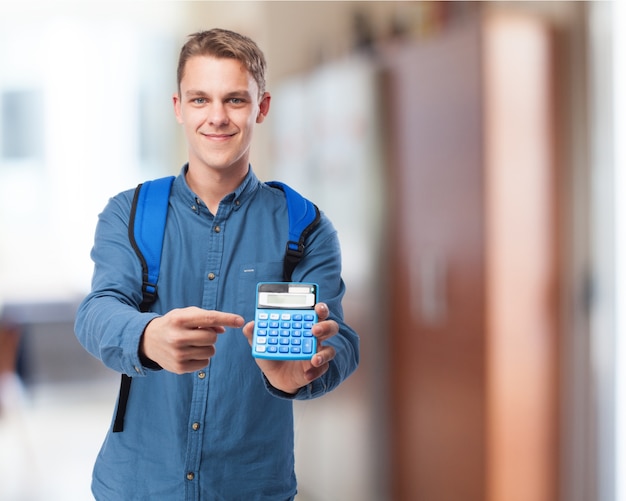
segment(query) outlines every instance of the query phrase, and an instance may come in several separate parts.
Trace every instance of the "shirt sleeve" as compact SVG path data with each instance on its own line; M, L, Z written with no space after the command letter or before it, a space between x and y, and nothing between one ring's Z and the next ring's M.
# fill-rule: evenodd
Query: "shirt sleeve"
M334 347L336 352L335 358L330 362L329 370L322 376L303 387L294 395L290 395L273 388L266 379L266 386L271 393L278 397L302 400L316 398L325 394L336 388L350 375L357 369L360 357L360 340L356 332L345 322L342 303L346 287L341 275L342 270L341 263L342 262L340 244L336 230L328 218L323 214L318 228L312 233L306 244L304 257L293 272L293 280L297 281L318 283L319 289L319 301L327 304L330 313L329 318L335 320L339 326L339 333L324 343Z
M91 292L82 302L78 309L75 322L75 332L78 339L88 352L102 361L104 365L118 372L132 376L145 375L145 370L139 358L138 349L141 336L147 324L159 314L153 313L143 313L139 311L142 295L141 265L130 243L128 235L128 222L132 200L132 191L118 195L110 200L103 211L99 216L91 256L94 266Z

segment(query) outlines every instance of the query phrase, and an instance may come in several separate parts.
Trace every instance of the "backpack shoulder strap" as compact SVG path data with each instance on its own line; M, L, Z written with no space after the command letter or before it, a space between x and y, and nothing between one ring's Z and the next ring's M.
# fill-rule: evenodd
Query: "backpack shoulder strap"
M285 194L287 203L289 223L289 239L287 243L284 257L283 278L286 281L291 281L292 272L303 257L305 239L320 221L320 213L318 207L309 200L287 185L281 182L275 181L265 183L274 188L281 189Z
M145 313L157 297L157 284L161 259L161 255L171 187L175 177L169 176L140 184L136 187L131 208L129 223L129 239L141 262L142 268L142 302L139 309ZM116 413L112 430L115 434L124 430L124 420L132 378L122 373Z
M141 262L142 267L143 283L142 287L143 299L141 310L145 312L156 299L157 295L157 283L159 274L164 233L171 187L175 177L170 176L138 184L136 188L130 215L129 228L129 239Z

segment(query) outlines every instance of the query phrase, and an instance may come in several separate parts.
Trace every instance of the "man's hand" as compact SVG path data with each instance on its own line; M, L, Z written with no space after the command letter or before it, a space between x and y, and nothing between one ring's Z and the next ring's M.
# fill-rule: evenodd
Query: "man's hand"
M294 394L302 387L323 375L328 369L329 363L335 356L335 349L330 346L325 346L321 343L337 334L339 330L338 324L332 320L327 320L329 313L326 303L318 303L315 308L319 321L312 327L312 332L318 341L317 351L309 360L287 361L281 361L262 359L255 359L258 365L272 386L286 393ZM254 322L249 322L242 329L251 346L252 342Z
M142 336L139 350L140 354L159 365L164 369L177 374L193 372L207 366L209 360L215 353L215 344L219 334L224 333L227 327L238 328L243 326L244 320L241 316L229 313L205 310L195 307L190 307L181 309L175 309L160 317L153 319L147 326Z

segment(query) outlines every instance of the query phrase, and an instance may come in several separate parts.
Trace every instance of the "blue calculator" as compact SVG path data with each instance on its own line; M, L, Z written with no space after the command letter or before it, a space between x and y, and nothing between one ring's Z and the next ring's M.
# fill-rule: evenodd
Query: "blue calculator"
M252 349L252 355L257 358L280 360L301 360L310 359L317 350L317 341L311 331L312 327L318 320L314 308L317 301L318 284L287 282L265 282L257 284L257 301Z

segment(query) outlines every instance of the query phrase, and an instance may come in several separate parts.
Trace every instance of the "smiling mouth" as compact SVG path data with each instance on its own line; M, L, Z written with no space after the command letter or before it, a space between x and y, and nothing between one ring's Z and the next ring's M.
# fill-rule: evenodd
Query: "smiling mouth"
M226 134L222 133L218 134L214 133L201 133L203 136L209 139L218 140L224 140L229 139L235 135L234 133L230 134Z

